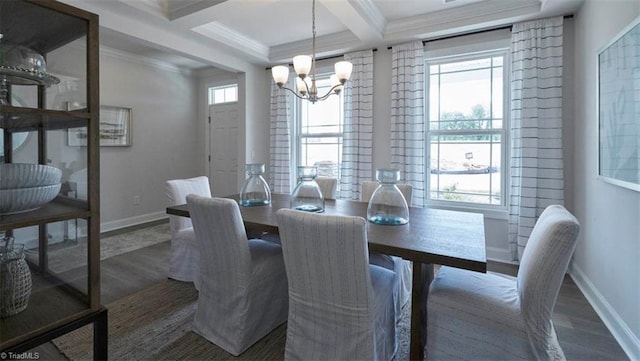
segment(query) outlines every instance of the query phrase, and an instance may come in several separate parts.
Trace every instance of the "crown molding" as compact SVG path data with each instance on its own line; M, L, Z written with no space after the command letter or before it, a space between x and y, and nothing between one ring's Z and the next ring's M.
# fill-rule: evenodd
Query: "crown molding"
M430 34L446 31L461 27L476 26L480 24L500 22L509 23L511 19L539 14L541 10L541 2L537 0L509 1L492 0L478 2L449 9L389 22L385 33L385 40L404 39L408 37L417 38L423 38Z
M263 61L267 61L269 56L269 47L257 41L216 22L214 22L191 29L195 32L224 44L230 47L234 48Z
M168 71L188 76L192 76L195 72L190 69L182 68L175 65L152 58L134 54L104 46L99 46L99 52L101 56L108 56L141 65L150 66L161 70Z

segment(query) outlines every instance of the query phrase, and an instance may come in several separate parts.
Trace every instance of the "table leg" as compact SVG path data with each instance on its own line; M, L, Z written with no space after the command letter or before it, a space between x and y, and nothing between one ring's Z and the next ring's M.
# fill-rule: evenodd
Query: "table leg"
M433 278L433 265L429 264L424 264L420 262L413 262L412 289L412 300L410 342L410 360L418 360L422 361L424 358L424 348L426 344L426 304L428 293L428 288Z

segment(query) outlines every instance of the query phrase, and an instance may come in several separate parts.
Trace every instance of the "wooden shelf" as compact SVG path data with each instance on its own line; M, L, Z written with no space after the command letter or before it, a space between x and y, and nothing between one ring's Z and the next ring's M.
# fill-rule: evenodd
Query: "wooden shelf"
M6 131L13 132L17 132L34 131L43 128L49 130L65 129L77 127L86 127L91 116L88 112L75 111L71 112L65 111L37 109L24 107L0 106L0 128Z
M46 332L79 317L92 312L88 304L84 303L76 296L68 292L63 286L52 283L40 274L31 271L33 286L27 309L15 315L0 319L0 349L5 349L29 339L35 335Z
M86 201L78 200L62 196L59 196L51 202L38 209L32 211L8 215L0 215L0 230L3 231L19 228L38 225L45 223L57 222L79 218L87 218L91 215L88 209L88 204Z

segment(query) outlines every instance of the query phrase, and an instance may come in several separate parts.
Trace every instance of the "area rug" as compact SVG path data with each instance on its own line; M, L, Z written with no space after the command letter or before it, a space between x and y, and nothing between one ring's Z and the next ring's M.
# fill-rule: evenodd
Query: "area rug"
M239 357L235 357L191 331L197 298L197 293L192 284L167 279L151 287L107 305L109 324L109 347L108 352L110 360L259 360L283 360L286 335L286 323L280 326L251 347ZM88 325L52 341L60 351L71 360L92 360L93 337L92 326ZM409 317L410 303L404 306L398 329L398 352L394 360L407 360L409 348Z
M157 225L148 227L103 238L100 239L100 259L103 260L109 258L166 241L170 239L170 234L169 223L165 222ZM63 272L77 267L86 266L87 262L87 246L86 239L82 238L70 246L58 245L49 250L49 268L55 272ZM31 251L27 251L27 257L37 259L38 254L37 249Z

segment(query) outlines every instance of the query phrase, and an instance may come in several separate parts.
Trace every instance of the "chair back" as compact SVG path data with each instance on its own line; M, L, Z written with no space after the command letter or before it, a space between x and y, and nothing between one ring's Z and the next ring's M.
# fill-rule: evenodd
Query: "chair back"
M366 221L360 217L324 215L285 209L281 209L276 212L289 288L289 315L285 359L341 359L357 357L370 360L374 359L374 336L372 327L373 317L370 303L373 298L372 294L366 234Z
M517 277L517 288L526 327L537 357L541 358L547 351L535 349L537 345L547 345L546 340L553 331L551 318L560 288L571 258L576 246L580 225L576 218L561 205L551 205L544 210L535 224L523 253Z
M369 202L374 192L379 184L377 181L363 181L361 186L360 199L361 202ZM412 185L402 183L404 184L398 184L396 185L400 191L403 195L408 206L412 206Z
M200 263L201 284L199 291L222 303L228 302L232 305L236 303L246 288L251 270L251 256L247 237L238 204L234 199L203 197L191 193L186 198L196 237L201 259L207 261Z
M320 188L324 199L336 200L337 184L337 178L321 176L317 176L315 180Z
M204 176L193 177L195 178L167 180L165 184L165 187L167 199L167 206L173 206L187 203L186 202L186 198L188 194L194 194L206 197L211 197L210 187L208 177ZM185 217L170 215L170 227L172 235L172 238L181 230L192 227L192 222L189 217Z

